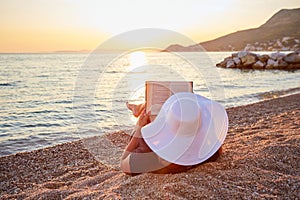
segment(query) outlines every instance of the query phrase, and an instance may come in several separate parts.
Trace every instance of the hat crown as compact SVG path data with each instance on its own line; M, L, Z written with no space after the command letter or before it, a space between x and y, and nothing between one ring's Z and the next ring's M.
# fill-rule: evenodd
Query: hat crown
M199 106L197 102L191 99L177 99L171 106L168 113L166 123L167 121L167 124L173 132L175 134L179 136L190 137L188 136L193 136L197 133L199 128L201 124L201 114Z
M169 162L181 165L192 165L200 163L206 160L214 154L220 147L224 141L228 130L228 118L225 108L220 104L214 101L193 93L176 93L167 99L155 120L141 129L145 141L152 150L160 157Z

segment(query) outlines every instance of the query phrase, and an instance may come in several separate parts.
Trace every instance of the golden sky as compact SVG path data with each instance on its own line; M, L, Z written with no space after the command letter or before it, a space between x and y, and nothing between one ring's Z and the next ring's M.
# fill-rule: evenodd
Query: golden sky
M295 8L300 7L300 0L294 0L181 0L174 0L170 1L164 0L0 0L0 52L41 52L71 50L73 51L84 50L92 50L111 37L118 34L135 29L146 28L156 28L167 29L178 32L187 36L196 42L207 41L238 30L258 27L279 10L283 8Z

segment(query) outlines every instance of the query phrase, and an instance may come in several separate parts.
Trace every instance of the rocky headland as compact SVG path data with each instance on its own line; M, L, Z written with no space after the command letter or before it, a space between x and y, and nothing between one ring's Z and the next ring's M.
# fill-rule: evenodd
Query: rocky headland
M290 53L286 53L276 52L269 54L260 54L247 51L242 51L235 53L231 54L231 56L227 57L222 61L221 62L216 64L217 67L228 68L253 69L272 69L293 70L300 69L300 51L295 51Z
M212 40L199 43L188 46L184 46L177 44L173 44L167 47L164 51L169 52L181 52L206 51L274 51L296 51L300 49L300 7L295 9L282 9L276 13L262 25L258 27L244 30L240 30L220 37Z

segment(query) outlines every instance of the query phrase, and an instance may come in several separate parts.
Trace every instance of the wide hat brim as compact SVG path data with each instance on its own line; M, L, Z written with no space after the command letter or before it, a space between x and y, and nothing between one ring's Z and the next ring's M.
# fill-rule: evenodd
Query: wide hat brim
M143 127L141 131L145 141L152 150L155 153L166 161L177 164L187 166L198 164L210 158L221 146L225 140L228 129L228 117L226 111L222 105L216 102L196 94L185 92L183 93L177 93L168 98L168 99L163 105L155 120L151 123ZM187 136L183 136L175 132L170 128L166 122L167 120L167 115L172 104L176 101L182 99L192 100L197 102L201 113L201 123L197 132L194 134Z

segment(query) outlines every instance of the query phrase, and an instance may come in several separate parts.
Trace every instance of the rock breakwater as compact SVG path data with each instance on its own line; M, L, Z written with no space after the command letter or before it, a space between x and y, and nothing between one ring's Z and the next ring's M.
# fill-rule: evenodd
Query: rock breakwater
M258 54L247 51L239 51L241 52L234 53L230 56L225 58L224 60L219 63L216 64L217 67L228 68L252 69L276 69L291 70L300 69L300 51L290 52L292 53L286 53L276 52L269 54Z

